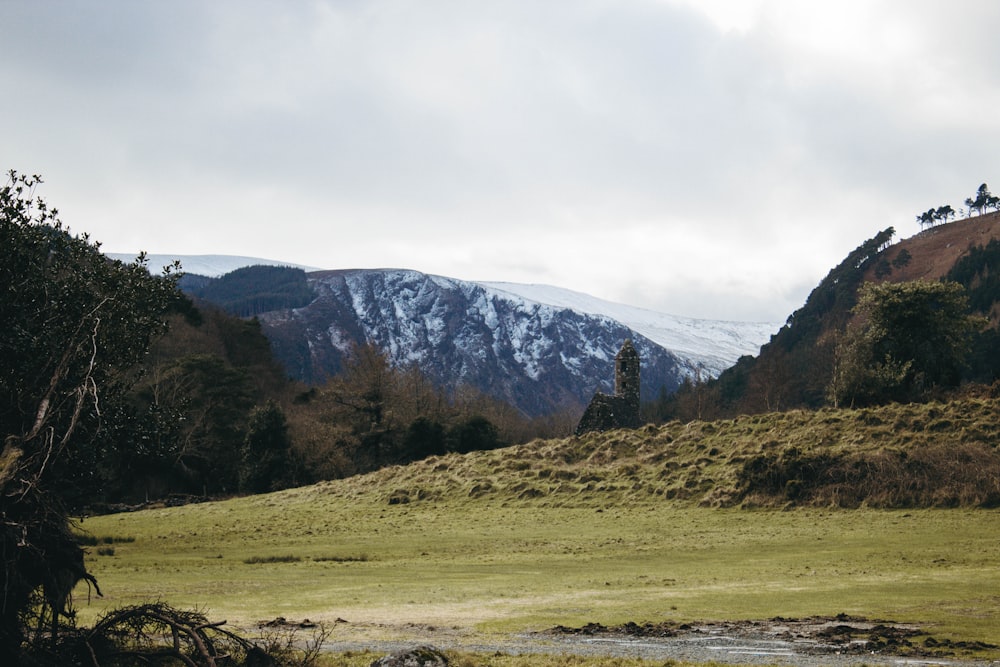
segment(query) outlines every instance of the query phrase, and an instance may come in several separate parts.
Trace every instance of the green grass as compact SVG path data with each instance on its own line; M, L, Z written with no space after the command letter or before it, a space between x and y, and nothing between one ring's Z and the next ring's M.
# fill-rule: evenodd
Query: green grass
M845 614L919 624L937 638L1000 644L1000 568L996 564L1000 511L987 509L847 509L811 506L790 508L783 499L738 504L738 472L743 460L764 451L828 451L879 446L871 432L901 418L897 413L827 411L712 423L697 423L530 444L498 451L441 457L360 477L256 497L90 518L81 527L94 535L109 536L115 547L111 556L89 555L88 563L107 597L78 605L85 624L107 608L159 599L243 626L277 617L350 622L336 625L335 638L363 636L405 637L411 624L440 626L468 636L600 623L757 619ZM940 446L940 438L969 438L966 432L922 431L902 435L922 440L913 447ZM881 437L902 437L890 428ZM979 421L983 407L971 411Z
M993 510L876 511L803 509L791 511L685 508L656 503L606 509L553 507L527 501L494 504L478 501L391 506L350 499L315 488L249 499L89 519L105 533L117 527L138 539L117 547L113 558L93 557L89 563L107 596L82 609L88 616L105 608L159 598L244 625L278 616L391 624L426 623L504 632L597 622L764 618L844 613L926 624L939 636L1000 643L1000 570L995 564L1000 518ZM369 560L337 562L318 558L337 548L371 553ZM251 553L296 554L298 562L245 563Z

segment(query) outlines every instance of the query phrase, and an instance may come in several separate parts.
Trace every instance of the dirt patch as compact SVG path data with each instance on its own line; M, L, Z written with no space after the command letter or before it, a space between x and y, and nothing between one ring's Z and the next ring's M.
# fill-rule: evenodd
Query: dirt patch
M481 634L469 628L423 624L350 623L345 621L322 642L322 651L337 654L349 652L389 653L426 645L475 654L548 655L637 658L668 664L672 662L746 666L833 667L856 667L861 664L877 667L897 667L903 663L949 667L997 667L998 663L985 656L994 655L997 647L981 643L963 643L933 638L917 626L840 615L835 617L814 617L798 619L775 618L761 621L685 623L626 623L615 627L594 623L575 628L560 626L544 631L512 634L499 633Z
M883 620L873 620L840 614L834 617L812 617L800 619L776 618L760 621L727 621L696 623L638 623L632 622L610 627L595 622L576 628L557 626L543 634L562 636L653 638L732 637L751 644L760 643L789 642L798 654L879 655L924 658L962 657L1000 647L982 642L955 642L945 639L936 639L920 627Z
M904 266L896 266L887 280L894 282L928 279L935 280L944 276L960 257L967 252L970 246L985 245L1000 234L1000 213L989 213L932 227L898 243L887 250L884 257L890 263L897 258L900 251L905 248L911 255L911 260ZM873 280L877 262L873 264L866 276L866 280Z

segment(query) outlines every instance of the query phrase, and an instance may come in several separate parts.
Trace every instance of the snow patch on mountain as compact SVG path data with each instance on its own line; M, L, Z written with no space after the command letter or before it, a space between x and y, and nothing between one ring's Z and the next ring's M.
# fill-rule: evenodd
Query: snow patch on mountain
M381 340L396 361L426 364L432 357L465 348L465 359L449 370L466 374L485 359L511 358L532 381L541 379L546 364L558 357L566 370L575 375L596 362L611 362L617 348L603 341L576 336L551 341L550 334L568 323L564 320L557 323L558 313L566 311L588 319L590 327L603 323L604 329L624 328L662 348L676 358L679 373L687 377L714 378L744 355L758 355L761 346L781 327L781 323L723 321L688 318L609 301L571 290L547 285L486 281L471 282L404 269L319 271L311 267L262 258L226 255L186 255L148 254L148 265L153 271L179 260L185 273L215 277L252 265L293 266L307 271L312 284L324 283L324 276L337 277L347 306L356 319L354 326ZM335 349L345 352L357 337L327 322L326 340ZM136 256L122 253L108 253L109 257L128 262ZM340 289L329 283L323 291ZM276 313L270 320L282 319ZM467 319L465 328L458 322Z
M672 352L690 364L692 374L700 368L703 374L715 377L735 363L743 355L758 355L760 349L782 325L782 323L721 321L687 318L608 301L572 290L546 285L499 282L478 282L502 298L514 298L586 314L602 316L618 322Z

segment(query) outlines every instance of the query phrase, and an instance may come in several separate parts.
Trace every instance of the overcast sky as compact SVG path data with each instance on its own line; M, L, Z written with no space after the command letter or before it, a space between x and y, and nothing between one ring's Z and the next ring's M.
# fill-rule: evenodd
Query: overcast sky
M947 203L958 209L982 182L1000 181L1000 6L995 0L406 0L278 1L0 0L0 167L44 175L43 194L74 232L88 232L110 252L253 255L324 268L404 267L458 278L551 284L673 314L717 319L783 321L847 252L891 224L904 239L918 232L916 213Z

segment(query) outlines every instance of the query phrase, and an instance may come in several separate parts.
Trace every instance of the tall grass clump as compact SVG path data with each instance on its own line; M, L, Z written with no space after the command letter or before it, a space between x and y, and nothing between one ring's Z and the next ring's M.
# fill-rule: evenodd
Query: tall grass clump
M294 555L276 555L272 556L251 556L243 560L243 564L254 565L269 564L292 563L302 562L302 558Z

